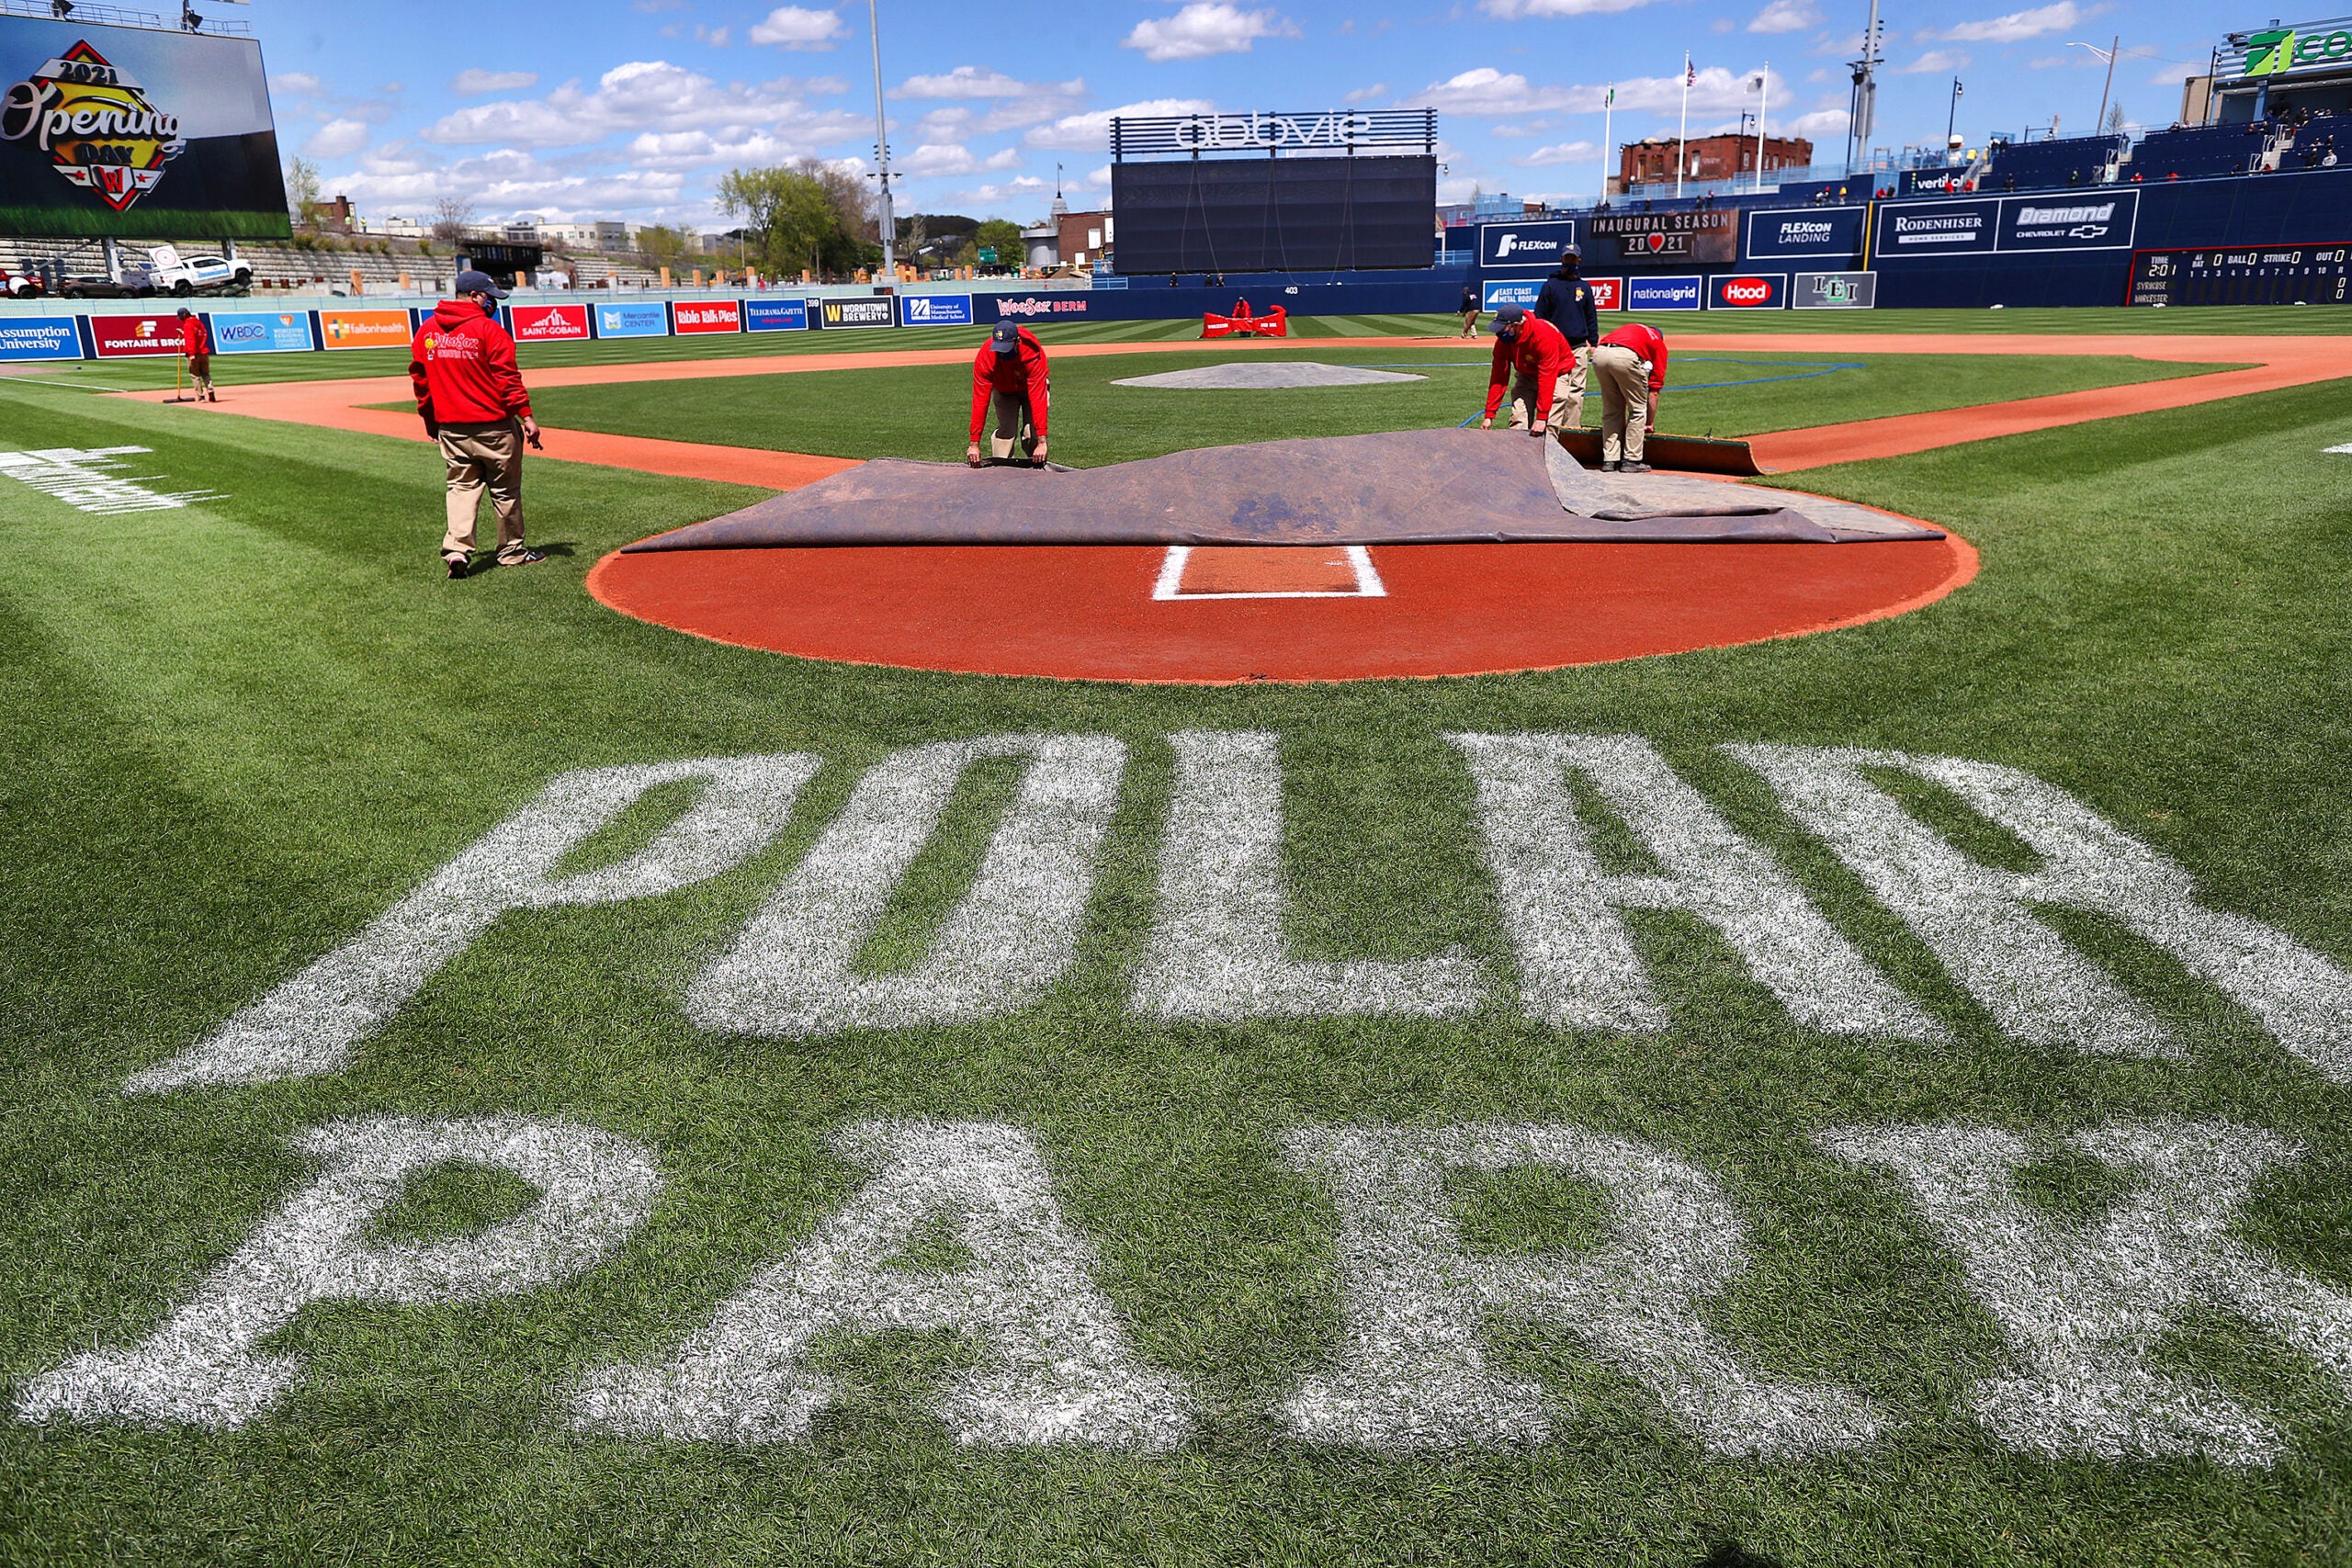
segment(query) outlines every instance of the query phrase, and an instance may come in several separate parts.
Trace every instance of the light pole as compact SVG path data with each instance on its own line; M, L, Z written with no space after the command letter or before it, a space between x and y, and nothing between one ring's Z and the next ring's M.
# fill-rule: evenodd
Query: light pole
M885 114L883 81L880 66L876 0L868 0L876 105L876 147L879 193L878 214L884 272L894 284L896 280L895 219L890 184L889 157Z
M2107 69L2098 119L2095 123L2093 135L2100 134L2104 130L2115 64L2120 51L2120 34L2113 38L2109 49L2101 51L2097 46L2083 42L2070 42L2069 47L2084 48L2105 62Z
M1763 188L1766 142L1765 118L1769 103L1769 60L1754 80L1759 94L1759 105L1757 116L1757 164L1755 189L1760 193Z
M1946 150L1947 162L1950 163L1950 151L1956 122L1957 99L1965 91L1961 79L1956 76L1952 79L1948 114Z

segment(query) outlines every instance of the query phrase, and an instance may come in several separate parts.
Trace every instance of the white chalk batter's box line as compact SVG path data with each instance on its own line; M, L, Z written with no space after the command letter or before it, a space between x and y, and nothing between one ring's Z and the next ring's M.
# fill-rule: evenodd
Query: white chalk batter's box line
M1365 546L1342 547L1347 562L1355 578L1352 590L1321 590L1204 592L1183 592L1181 585L1194 546L1169 546L1152 596L1155 601L1369 597L1385 597L1387 592Z

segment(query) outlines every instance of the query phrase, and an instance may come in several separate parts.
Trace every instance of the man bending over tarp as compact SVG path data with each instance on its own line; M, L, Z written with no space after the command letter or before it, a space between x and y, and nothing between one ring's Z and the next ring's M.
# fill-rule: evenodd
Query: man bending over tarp
M1511 400L1510 428L1542 438L1548 430L1566 428L1568 406L1566 376L1577 361L1566 338L1550 323L1514 306L1498 311L1493 323L1495 344L1491 357L1490 381L1481 428L1489 428L1510 378Z
M1655 419L1666 376L1668 352L1662 333L1644 323L1629 322L1603 337L1592 354L1591 366L1602 393L1602 471L1649 472L1651 467L1643 461L1646 434Z
M967 462L976 468L984 466L979 442L984 416L993 403L995 421L990 441L990 456L999 461L1012 459L1017 446L1028 460L1041 464L1046 457L1049 392L1047 359L1041 344L1027 328L1000 321L975 358Z

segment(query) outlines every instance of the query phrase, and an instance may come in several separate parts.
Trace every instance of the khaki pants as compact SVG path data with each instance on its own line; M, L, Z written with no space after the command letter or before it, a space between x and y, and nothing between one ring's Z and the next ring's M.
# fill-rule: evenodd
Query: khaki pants
M1483 313L1481 310L1466 309L1460 312L1463 324L1462 335L1467 337L1476 337L1476 323Z
M991 395L995 423L990 440L990 454L994 458L1006 459L1014 456L1017 447L1023 457L1034 457L1037 441L1034 418L1026 395L998 390Z
M1543 413L1543 427L1555 433L1568 428L1580 414L1582 397L1582 378L1580 369L1572 376L1565 374L1555 379L1551 405ZM1540 387L1534 376L1517 374L1511 388L1510 425L1512 430L1529 430L1536 422L1535 405Z
M498 525L498 559L510 562L523 552L525 534L521 500L523 436L518 423L511 421L492 424L442 424L438 442L447 465L447 530L441 550L444 559L468 559L475 547L476 519L482 492L487 489Z
M210 396L212 389L212 378L209 355L188 356L188 367L192 386L200 397Z
M1627 347L1604 344L1592 350L1591 368L1599 382L1602 402L1603 461L1642 461L1648 419L1648 378L1650 365Z

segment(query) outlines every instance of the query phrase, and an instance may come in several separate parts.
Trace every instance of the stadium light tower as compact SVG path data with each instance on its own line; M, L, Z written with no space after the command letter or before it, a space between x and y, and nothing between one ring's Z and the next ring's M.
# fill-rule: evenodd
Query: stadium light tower
M1846 174L1850 178L1856 150L1867 151L1868 140L1874 127L1875 67L1883 62L1882 45L1883 33L1879 17L1878 0L1871 0L1868 24L1862 41L1860 59L1850 63L1852 88Z
M882 267L891 282L896 283L895 216L890 185L891 177L879 50L877 0L869 0L869 28L871 37L876 106L876 135L877 181L879 188L878 224L884 254Z

